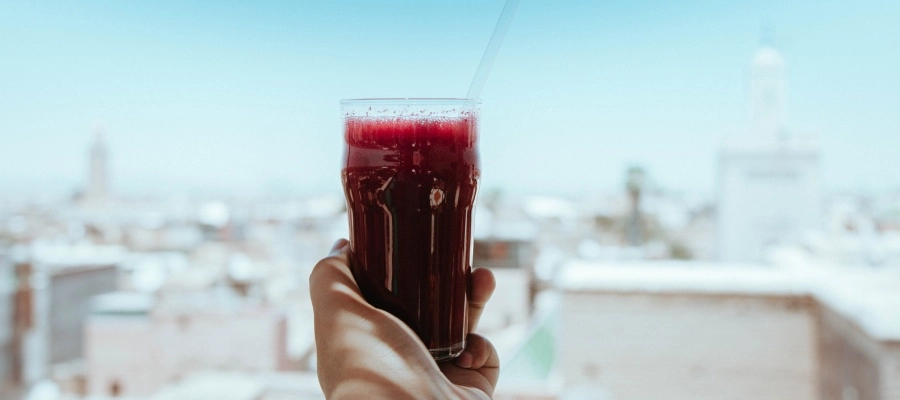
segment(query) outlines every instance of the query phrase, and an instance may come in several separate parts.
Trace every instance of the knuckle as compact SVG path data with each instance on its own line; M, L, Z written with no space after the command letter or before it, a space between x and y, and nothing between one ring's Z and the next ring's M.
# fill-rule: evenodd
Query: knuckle
M334 268L334 261L332 255L319 261L312 269L309 276L309 282L311 286L317 281L322 279L327 274L329 270Z

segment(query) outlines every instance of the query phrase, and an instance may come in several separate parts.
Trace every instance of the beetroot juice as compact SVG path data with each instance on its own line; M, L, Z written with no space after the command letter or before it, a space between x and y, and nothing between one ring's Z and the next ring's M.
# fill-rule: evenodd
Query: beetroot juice
M470 272L471 222L479 175L477 146L477 102L472 100L434 99L412 100L383 100L353 100L343 102L346 150L342 176L348 207L350 230L352 272L365 298L373 305L395 315L415 331L437 360L455 357L464 349L467 332L467 291Z

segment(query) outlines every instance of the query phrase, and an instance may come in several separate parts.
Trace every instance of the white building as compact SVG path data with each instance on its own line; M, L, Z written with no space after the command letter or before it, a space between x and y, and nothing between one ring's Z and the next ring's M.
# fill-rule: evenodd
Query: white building
M814 138L789 137L784 127L786 95L783 60L778 51L770 47L764 47L757 51L752 61L749 85L749 100L752 131L751 135L727 139L720 151L718 177L717 254L719 260L730 262L749 262L764 261L767 247L788 241L818 226L820 218L820 187L818 143Z
M589 388L614 400L647 399L729 399L840 400L857 399L888 400L900 398L900 296L900 275L892 271L851 268L836 269L823 266L796 268L668 262L619 264L573 262L565 266L557 284L562 293L556 342L556 370L566 389Z
M47 241L35 241L30 248L35 270L31 277L33 281L34 310L42 344L46 351L46 362L50 364L75 360L83 357L83 338L84 322L90 311L90 301L93 296L116 291L118 283L119 269L125 254L125 248L109 245L99 246L86 243L70 244Z
M203 370L213 369L252 372L274 371L287 368L287 328L284 313L272 307L230 302L226 299L218 299L202 293L164 300L162 305L148 295L129 293L116 293L95 298L93 312L87 323L85 334L85 348L87 367L87 394L98 396L149 396L171 383Z
M530 240L511 237L476 238L473 248L473 267L484 268L489 268L495 276L496 287L491 298L490 307L485 308L479 323L479 332L488 332L527 322L531 313L533 292L533 268L535 252Z

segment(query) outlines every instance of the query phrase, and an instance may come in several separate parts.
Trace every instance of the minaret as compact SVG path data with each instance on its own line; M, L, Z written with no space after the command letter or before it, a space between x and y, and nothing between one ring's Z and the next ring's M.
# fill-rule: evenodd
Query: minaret
M90 160L89 179L86 197L94 200L106 198L108 193L107 182L108 175L107 170L107 153L106 148L103 142L103 136L102 131L98 128L95 132L94 141L90 150Z
M817 139L811 136L789 135L786 129L786 88L785 63L780 53L771 44L771 33L764 30L762 45L753 55L748 82L748 102L750 118L750 135L725 139L720 152L717 215L717 252L719 260L727 262L768 262L773 248L786 245L796 246L808 232L819 228L820 217L819 160Z
M780 137L784 135L786 92L785 63L780 53L773 47L770 33L763 32L762 45L755 53L752 60L749 81L749 110L753 134L769 138Z

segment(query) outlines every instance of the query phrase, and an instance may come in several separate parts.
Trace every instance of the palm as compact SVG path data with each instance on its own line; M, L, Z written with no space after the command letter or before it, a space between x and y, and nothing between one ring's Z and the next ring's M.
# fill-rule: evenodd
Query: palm
M491 396L499 375L499 360L490 343L479 335L469 335L465 352L454 362L435 363L425 347L412 330L397 318L368 304L361 295L347 264L347 246L344 240L334 246L342 248L318 264L310 277L310 289L314 309L319 378L326 396L330 398L353 397L357 396L395 398L453 397L464 398L487 398ZM469 320L469 332L474 331L484 306L494 289L494 279L489 270L477 269L472 272Z

